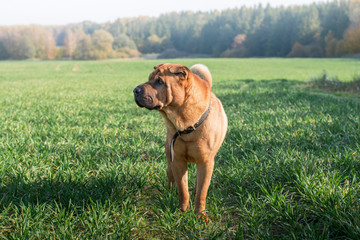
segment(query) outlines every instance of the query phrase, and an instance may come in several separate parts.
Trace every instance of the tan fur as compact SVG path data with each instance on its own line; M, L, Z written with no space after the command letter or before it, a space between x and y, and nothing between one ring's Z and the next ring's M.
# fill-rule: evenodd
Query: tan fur
M205 211L206 197L212 174L214 165L214 159L225 137L227 129L227 118L220 100L211 92L212 78L210 72L206 66L199 64L193 66L190 71L186 66L172 64L163 64L153 67L156 69L149 75L149 81L141 85L134 89L135 100L140 107L159 110L165 121L167 128L167 137L165 145L168 167L167 171L169 186L175 184L178 190L180 206L181 211L186 211L189 206L188 177L188 163L193 163L197 165L195 195L195 208L197 213L206 216ZM175 142L174 151L174 159L172 163L170 157L170 142L174 134L179 130L181 131L197 123L209 106L211 104L209 113L206 119L199 128L193 132L179 136Z

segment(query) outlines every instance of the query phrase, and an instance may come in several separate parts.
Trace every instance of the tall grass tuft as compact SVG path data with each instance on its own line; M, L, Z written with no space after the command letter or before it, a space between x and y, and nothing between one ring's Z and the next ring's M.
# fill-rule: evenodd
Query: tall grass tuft
M352 81L347 82L343 82L339 80L339 78L335 75L329 75L325 69L322 74L311 77L309 82L308 84L312 87L328 91L337 92L343 92L356 93L356 94L360 93L360 75L358 74L354 74Z

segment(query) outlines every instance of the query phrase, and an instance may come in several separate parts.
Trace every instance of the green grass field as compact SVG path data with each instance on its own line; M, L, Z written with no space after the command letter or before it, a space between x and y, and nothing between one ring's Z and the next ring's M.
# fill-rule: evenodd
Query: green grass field
M360 95L327 92L305 87L303 83L326 70L330 75L336 75L341 81L351 81L353 76L360 74L360 60L351 59L176 59L168 62L185 64L204 63L208 66L214 77L213 91L222 101L229 120L227 137L217 156L214 173L207 200L207 210L212 222L205 224L193 214L194 205L188 213L179 213L176 189L167 189L166 162L164 150L165 126L159 113L138 108L133 100L132 89L140 83L145 82L154 65L164 62L160 60L144 61L110 61L88 62L59 61L43 62L0 62L0 239L259 239L360 239ZM190 165L190 192L195 184L195 166Z

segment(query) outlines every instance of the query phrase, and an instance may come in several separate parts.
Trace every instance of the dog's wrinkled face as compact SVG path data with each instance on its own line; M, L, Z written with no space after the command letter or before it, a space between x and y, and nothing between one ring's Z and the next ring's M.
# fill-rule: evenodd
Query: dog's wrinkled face
M178 104L179 105L184 101L185 97L184 84L186 80L190 70L186 67L181 65L169 64L161 64L154 67L155 70L150 74L148 82L145 83L138 86L133 90L134 96L135 101L139 107L144 107L150 110L161 110L166 107L173 104L174 105Z

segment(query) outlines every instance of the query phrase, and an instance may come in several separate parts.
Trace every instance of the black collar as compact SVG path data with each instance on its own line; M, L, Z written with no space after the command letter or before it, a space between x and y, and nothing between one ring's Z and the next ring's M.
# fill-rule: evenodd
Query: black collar
M175 142L178 136L185 134L188 134L194 131L199 127L200 127L207 117L210 111L211 103L210 101L209 107L206 110L201 117L198 122L197 122L192 126L189 127L182 131L178 130L176 132L173 136L170 145L170 156L171 162L173 162L174 152L174 148Z

